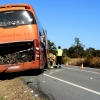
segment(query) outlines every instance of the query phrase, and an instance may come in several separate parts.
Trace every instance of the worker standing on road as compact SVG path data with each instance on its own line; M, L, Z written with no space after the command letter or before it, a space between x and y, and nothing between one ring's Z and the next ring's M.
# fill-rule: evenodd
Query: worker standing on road
M59 45L58 47L56 60L56 64L58 68L61 68L61 63L62 59L63 51ZM59 63L59 67L58 65Z

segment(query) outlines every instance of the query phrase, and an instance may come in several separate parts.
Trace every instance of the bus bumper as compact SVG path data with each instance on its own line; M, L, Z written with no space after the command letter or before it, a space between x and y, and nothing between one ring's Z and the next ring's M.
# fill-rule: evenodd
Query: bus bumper
M32 62L27 62L16 64L11 64L7 65L9 64L5 65L0 65L0 73L6 73L19 72L33 69L40 69L40 62L41 61L37 60Z

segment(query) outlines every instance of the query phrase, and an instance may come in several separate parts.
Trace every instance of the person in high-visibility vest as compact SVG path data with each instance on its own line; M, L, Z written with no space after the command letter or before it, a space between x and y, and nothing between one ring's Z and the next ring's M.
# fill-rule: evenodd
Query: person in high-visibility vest
M59 45L58 47L57 54L56 61L57 59L56 63L57 67L61 68L61 63L62 59L63 51ZM59 63L59 67L58 65Z

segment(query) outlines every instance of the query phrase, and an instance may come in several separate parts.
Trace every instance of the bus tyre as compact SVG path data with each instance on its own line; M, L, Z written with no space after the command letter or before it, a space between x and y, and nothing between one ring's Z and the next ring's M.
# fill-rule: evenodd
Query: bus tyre
M44 73L44 68L40 69L38 69L37 72L37 74L40 74Z
M46 63L44 67L46 70L48 68L48 64Z
M40 72L40 74L44 73L44 68L42 68Z
M44 67L44 69L47 69L48 68L48 64L47 59Z

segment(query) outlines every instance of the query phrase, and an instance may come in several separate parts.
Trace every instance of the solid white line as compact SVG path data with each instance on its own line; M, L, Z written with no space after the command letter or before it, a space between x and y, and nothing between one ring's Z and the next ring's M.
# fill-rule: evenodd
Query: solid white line
M96 94L100 95L100 92L95 91L81 86L74 84L69 82L55 77L45 74L42 74L49 77L60 81L68 84L82 89L93 93Z
M93 73L100 74L100 73L91 71L83 70L71 68L66 68L69 69L78 70L88 72Z
M50 75L61 71L62 70L64 70L62 69L60 70L58 70L52 71L49 73Z

